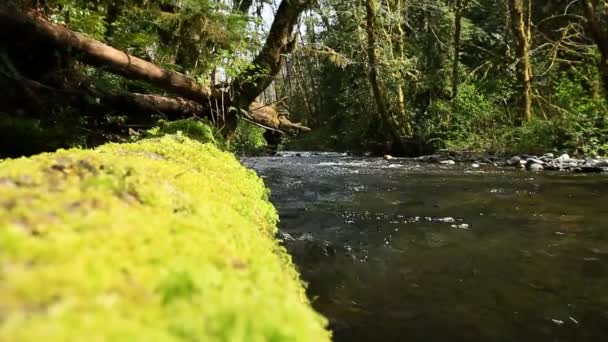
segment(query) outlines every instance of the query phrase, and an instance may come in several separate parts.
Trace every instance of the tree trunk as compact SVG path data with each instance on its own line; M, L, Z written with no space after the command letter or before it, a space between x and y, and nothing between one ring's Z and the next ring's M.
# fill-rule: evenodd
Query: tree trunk
M17 12L0 9L0 31L9 36L23 37L25 35L42 38L63 47L68 47L82 54L83 61L94 66L102 67L111 72L132 79L144 81L183 97L196 101L207 101L212 94L210 89L201 85L194 80L182 74L162 68L152 63L131 55L95 40L60 26L52 24L40 18L33 18Z
M234 12L238 12L242 14L247 15L253 3L253 0L234 0L233 5L233 10Z
M531 32L531 12L532 0L510 0L511 10L511 20L514 34L516 39L518 64L517 65L517 75L518 87L520 90L520 116L519 120L522 122L527 122L531 120L532 116L532 70L530 58Z
M249 104L268 87L280 70L283 60L283 55L292 52L298 42L292 37L299 15L312 4L312 0L284 0L280 4L270 30L269 35L264 46L251 65L243 74L238 76L232 84L232 88L235 92L240 105Z
M177 117L194 115L212 117L211 108L217 108L217 112L226 113L219 122L224 124L229 123L229 130L236 127L235 122L242 114L238 111L228 111L233 103L228 93L203 86L191 78L179 73L165 69L90 38L44 20L6 9L0 9L0 39L17 39L21 41L50 42L60 47L80 53L74 56L86 63L127 78L144 81L184 98L174 99L157 95L122 93L95 93L94 96L107 107L115 106L118 110L129 110L149 112L165 112ZM282 54L287 53L291 35L299 15L308 5L309 1L284 0L281 4L265 46L256 58L253 65L260 70L277 70L281 67ZM290 122L287 116L279 114L276 108L272 114L275 119L268 119L268 112L252 112L250 106L272 80L276 73L254 74L251 69L236 79L248 80L242 86L232 90L232 95L239 99L238 106L249 112L248 116L250 121L277 130L285 129L290 131L299 130L304 131L309 129ZM50 88L45 90L48 94L54 89L62 93L75 95L66 97L72 100L77 107L83 103L78 98L79 93L72 90Z
M588 28L591 32L591 35L597 46L600 53L600 58L598 68L600 74L603 82L606 97L608 98L608 31L602 25L602 21L596 17L595 5L593 0L583 0L584 10Z
M452 70L452 98L456 98L458 92L459 78L459 62L461 46L460 42L461 38L462 18L463 5L462 2L464 0L455 0L454 11L455 18L454 19L454 35L453 39L454 56Z
M398 125L388 111L388 109L384 100L384 94L380 86L378 78L377 62L375 32L374 33L375 13L373 0L365 0L366 16L367 50L369 66L369 80L373 95L380 117L388 127L390 137L393 141L400 149L405 150L403 144L403 140L399 133Z

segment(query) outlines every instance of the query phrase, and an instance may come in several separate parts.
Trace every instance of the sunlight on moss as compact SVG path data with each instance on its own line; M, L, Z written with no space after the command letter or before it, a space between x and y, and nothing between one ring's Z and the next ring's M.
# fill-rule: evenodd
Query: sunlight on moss
M202 144L181 136L166 136L129 144L107 144L95 150L67 150L0 162L0 341L58 341L81 340L87 335L102 340L293 341L327 341L326 321L311 308L290 257L274 238L278 217L262 181L251 171L244 168L232 154L221 151L212 144Z

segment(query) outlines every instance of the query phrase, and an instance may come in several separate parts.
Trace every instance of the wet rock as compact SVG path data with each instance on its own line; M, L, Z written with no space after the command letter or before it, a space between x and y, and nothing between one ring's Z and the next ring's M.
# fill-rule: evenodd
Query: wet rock
M506 164L509 166L519 166L522 159L518 156L515 156L507 160Z
M543 165L545 162L539 159L535 158L529 158L526 160L526 164L527 166L529 165L538 164Z
M431 163L438 163L441 161L441 157L438 155L428 155L426 156L422 156L417 158L417 161Z
M530 171L536 172L544 170L544 166L540 164L534 163L530 164L528 164L527 163L526 168Z
M469 224L458 224L454 225L451 225L452 228L467 230L470 228Z
M315 240L312 234L308 233L305 233L296 239L299 241L313 241Z
M608 167L608 160L600 160L602 161L598 161L595 166L598 167L604 167L602 168Z
M386 154L388 155L384 155L383 158L385 160L391 160L395 158L393 156Z
M525 166L527 170L534 171L540 171L544 169L544 164L545 164L542 160L534 158L530 158L526 160L526 162Z
M442 217L444 218L439 218L431 219L433 218L428 218L430 222L431 221L446 223L453 223L457 221L452 217Z
M546 158L552 159L554 158L554 154L552 153L546 153L542 156Z
M445 165L454 165L457 163L453 160L449 159L449 160L440 161L440 164Z
M279 231L278 236L279 234L279 239L283 241L295 241L296 239L290 234L286 232Z
M480 164L475 163L470 166L473 168L480 168Z
M550 171L555 171L562 170L562 166L558 164L553 163L549 163L544 165L544 169Z
M524 159L520 160L519 165L517 165L518 168L523 169L526 167L526 160L522 160Z
M569 162L570 160L570 156L567 154L563 154L554 160L557 162L562 163Z
M606 171L605 169L608 169L608 168L599 167L594 165L581 165L574 169L575 172L584 173L600 173Z

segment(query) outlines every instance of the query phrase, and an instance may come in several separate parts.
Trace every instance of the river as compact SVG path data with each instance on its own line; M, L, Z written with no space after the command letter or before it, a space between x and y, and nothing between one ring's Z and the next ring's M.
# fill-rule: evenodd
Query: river
M336 341L608 341L608 176L551 172L539 173L482 166L421 164L405 159L387 161L380 158L363 158L334 153L301 153L272 157L243 158L244 164L256 170L271 190L271 199L281 215L280 237L292 255L308 287L308 294L315 308L328 318Z

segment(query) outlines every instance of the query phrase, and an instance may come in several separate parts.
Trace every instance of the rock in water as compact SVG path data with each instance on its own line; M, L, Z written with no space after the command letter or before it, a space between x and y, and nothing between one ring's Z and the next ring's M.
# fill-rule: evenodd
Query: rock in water
M394 159L394 157L390 155L387 154L382 157L386 160L390 160Z
M445 161L441 161L440 164L445 165L454 165L457 163L453 160L443 160Z
M542 160L534 158L528 158L525 165L527 170L534 171L539 171L544 169L543 164L544 166L544 162ZM539 165L540 167L540 168L538 167Z
M521 158L519 156L515 156L507 160L506 164L509 166L517 166L520 164Z
M608 160L600 160L602 161L598 161L595 166L598 167L608 167Z
M556 161L562 163L571 161L570 160L570 156L567 154L563 154L557 158Z

